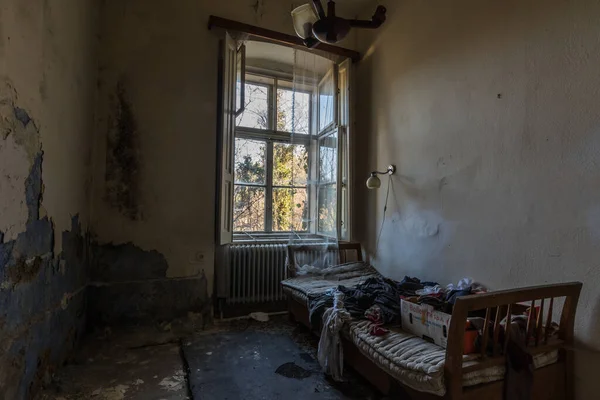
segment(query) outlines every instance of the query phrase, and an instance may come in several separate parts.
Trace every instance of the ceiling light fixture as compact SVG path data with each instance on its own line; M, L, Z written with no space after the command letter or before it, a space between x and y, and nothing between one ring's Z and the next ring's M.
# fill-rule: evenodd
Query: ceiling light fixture
M298 36L303 39L306 46L311 48L316 46L320 42L332 44L337 43L344 39L348 34L352 27L375 29L380 27L386 21L386 8L383 6L378 6L371 20L344 19L336 15L335 6L335 1L329 0L327 4L327 15L320 0L313 0L312 4L305 4L296 8L292 12L292 16L295 30Z

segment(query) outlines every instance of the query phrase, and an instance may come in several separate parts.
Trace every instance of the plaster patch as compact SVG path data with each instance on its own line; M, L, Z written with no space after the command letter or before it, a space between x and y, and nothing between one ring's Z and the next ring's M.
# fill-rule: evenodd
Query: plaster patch
M376 267L380 268L386 265L393 265L397 268L407 268L404 273L425 268L441 253L451 237L453 224L446 222L437 212L430 210L414 210L394 213L390 216L389 222L385 225L374 263ZM382 250L392 248L396 249L394 253ZM387 271L381 270L385 275L389 275Z
M18 234L26 229L26 223L37 220L39 216L39 196L42 190L41 183L41 146L39 132L34 122L26 110L17 106L18 95L9 79L4 78L0 82L0 191L2 195L0 199L0 231L4 232L7 240L14 240ZM33 197L38 198L35 205L29 200Z
M402 216L401 217L401 222L405 231L417 237L430 237L439 233L439 226L441 222L441 218L436 213L429 211L420 211L422 212L408 213Z
M15 239L19 233L24 231L28 217L28 210L25 197L25 182L29 174L30 163L26 151L15 142L14 136L9 136L3 140L0 137L0 194L0 230L4 232L5 237L4 240L7 241Z

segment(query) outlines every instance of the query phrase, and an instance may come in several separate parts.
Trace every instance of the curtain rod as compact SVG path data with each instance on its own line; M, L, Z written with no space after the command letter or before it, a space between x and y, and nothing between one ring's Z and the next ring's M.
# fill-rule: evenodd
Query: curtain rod
M245 33L255 37L281 43L286 45L299 46L307 49L303 42L299 37L259 27L231 20L211 15L209 18L208 29L218 28ZM359 52L348 49L323 43L319 43L315 49L321 51L352 59L353 63L358 61L362 58Z

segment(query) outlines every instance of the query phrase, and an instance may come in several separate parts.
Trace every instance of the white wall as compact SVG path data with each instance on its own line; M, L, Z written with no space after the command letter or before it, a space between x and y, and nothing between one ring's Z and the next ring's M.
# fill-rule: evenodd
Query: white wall
M468 275L494 289L577 280L585 283L578 310L576 336L582 347L600 349L600 71L600 2L592 0L570 1L414 1L388 2L389 16L385 26L361 43L365 56L358 69L358 127L356 237L365 243L375 265L383 273L396 279L408 275L447 283ZM378 250L375 241L383 218L386 181L378 191L369 192L363 187L369 171L395 163L399 172L393 177L388 212ZM580 398L597 398L598 383L592 378L600 366L598 354L579 349L577 377Z

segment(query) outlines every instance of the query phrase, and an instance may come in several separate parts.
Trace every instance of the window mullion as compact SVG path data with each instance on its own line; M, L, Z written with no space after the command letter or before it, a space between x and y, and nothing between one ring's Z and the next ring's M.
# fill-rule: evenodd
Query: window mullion
M266 180L267 188L266 186L265 217L265 232L273 232L273 209L272 205L273 199L273 141L269 140L267 143L267 159Z
M271 102L270 106L271 112L271 120L270 120L272 125L271 128L274 132L277 132L277 106L278 108L277 99L277 95L278 79L274 77L274 83L272 87L271 96Z

